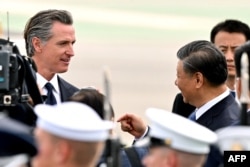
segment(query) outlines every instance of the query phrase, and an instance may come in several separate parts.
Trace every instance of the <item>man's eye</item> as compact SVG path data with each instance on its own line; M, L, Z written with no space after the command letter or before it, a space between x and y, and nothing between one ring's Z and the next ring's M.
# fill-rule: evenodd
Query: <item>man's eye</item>
M221 49L222 52L225 53L226 53L226 50L225 49Z

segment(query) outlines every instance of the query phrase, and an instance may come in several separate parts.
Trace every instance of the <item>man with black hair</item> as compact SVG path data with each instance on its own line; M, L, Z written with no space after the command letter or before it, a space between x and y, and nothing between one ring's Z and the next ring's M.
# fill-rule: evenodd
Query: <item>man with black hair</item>
M250 61L250 41L249 41L244 44L238 47L235 52L235 62L237 78L236 89L239 99L241 106L241 117L240 121L235 124L235 126L232 126L224 128L218 129L216 132L218 137L218 141L216 145L217 145L221 152L221 154L224 154L224 151L249 151L249 146L250 146L249 142L250 137L249 133L250 129L249 122L250 124L250 96L249 98L250 92L250 85L249 81L250 75L250 65L249 67ZM248 165L247 161L244 162L240 164L242 165ZM223 166L232 165L232 163L228 162ZM229 157L223 157L225 158L223 159L227 158ZM238 165L234 163L236 166ZM223 155L226 156L228 155Z

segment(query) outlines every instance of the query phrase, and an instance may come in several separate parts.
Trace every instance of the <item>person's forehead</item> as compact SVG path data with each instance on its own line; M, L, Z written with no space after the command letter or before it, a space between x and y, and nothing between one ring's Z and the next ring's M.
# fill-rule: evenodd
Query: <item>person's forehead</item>
M183 66L183 61L181 60L180 59L177 63L177 65L176 69L179 74L185 73Z
M183 68L183 61L182 60L178 60L177 64L177 68Z
M227 45L234 46L238 46L246 42L246 38L244 34L242 33L235 32L231 33L222 31L218 33L215 37L214 43L217 47L220 46L229 46Z
M52 27L51 29L52 37L49 39L55 39L55 38L60 41L64 41L75 42L76 40L75 34L75 30L73 26L73 25L64 24L59 22L55 22Z
M66 32L70 31L75 32L74 26L71 24L66 24L59 22L55 22L52 24L51 31L55 33L58 32Z

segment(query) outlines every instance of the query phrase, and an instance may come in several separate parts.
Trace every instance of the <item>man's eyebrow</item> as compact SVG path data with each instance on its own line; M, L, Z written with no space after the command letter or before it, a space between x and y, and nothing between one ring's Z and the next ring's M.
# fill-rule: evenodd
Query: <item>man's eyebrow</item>
M225 45L220 45L217 47L222 48L227 48L229 46Z

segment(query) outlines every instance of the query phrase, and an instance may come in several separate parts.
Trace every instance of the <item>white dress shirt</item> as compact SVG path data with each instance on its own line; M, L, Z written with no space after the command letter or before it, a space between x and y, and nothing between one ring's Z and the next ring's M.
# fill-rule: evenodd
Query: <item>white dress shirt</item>
M38 73L36 73L37 81L38 86L40 87L42 92L41 93L41 94L46 96L47 94L47 89L45 88L45 84L48 82L50 82L53 86L54 87L53 91L53 95L55 96L57 103L57 104L61 103L60 92L58 81L58 77L57 79L58 75L57 74L55 75L54 76L50 81L47 81L45 78Z
M208 102L199 108L196 108L196 114L195 112L196 120L200 118L203 114L216 104L230 94L230 92L228 88L227 90L218 96Z

